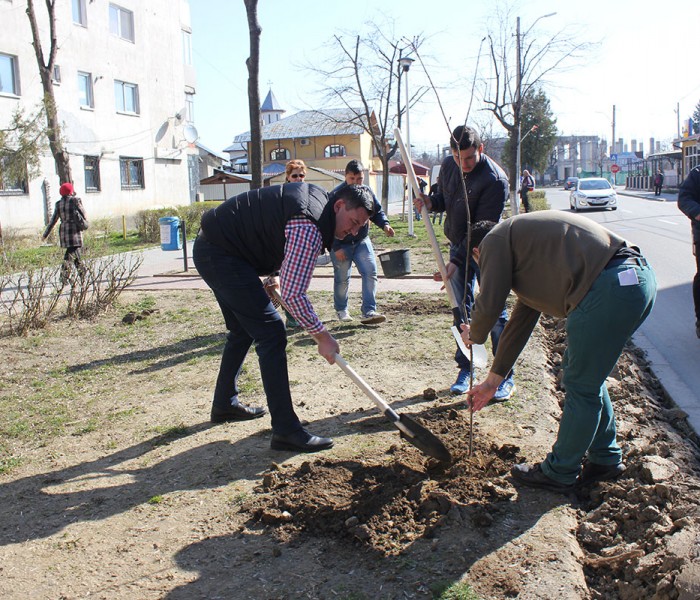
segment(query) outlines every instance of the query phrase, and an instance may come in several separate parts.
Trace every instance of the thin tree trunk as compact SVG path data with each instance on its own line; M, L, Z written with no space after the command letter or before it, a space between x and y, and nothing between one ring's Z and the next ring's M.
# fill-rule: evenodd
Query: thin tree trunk
M72 182L72 177L69 154L64 148L61 133L53 87L52 78L58 48L55 27L55 0L45 0L49 20L50 32L50 45L48 62L45 61L39 30L36 19L33 0L27 0L27 13L32 33L32 43L34 47L44 94L43 102L45 110L47 126L46 134L49 142L49 147L55 162L57 173L61 182Z
M257 19L257 0L244 0L249 28L250 48L250 55L246 62L249 74L248 83L249 110L251 137L250 146L250 163L252 179L251 184L251 189L257 189L263 186L262 167L263 148L261 116L260 109L259 78L259 63L260 39L262 30Z

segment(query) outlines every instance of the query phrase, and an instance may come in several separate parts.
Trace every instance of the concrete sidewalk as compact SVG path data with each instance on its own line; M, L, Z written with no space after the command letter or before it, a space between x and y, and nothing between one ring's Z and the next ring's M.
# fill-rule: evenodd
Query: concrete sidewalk
M627 190L627 188L616 188L617 194L622 195L636 197L663 202L671 202L676 203L678 198L678 193L676 192L671 193L662 191L661 196L656 196L653 191L635 190Z
M144 259L138 271L136 279L127 289L150 291L177 289L209 289L195 269L192 260L191 240L187 249L187 271L185 271L184 251L164 251L159 247L142 251ZM389 291L433 293L440 293L441 285L429 276L409 275L399 278L386 278L380 273L378 277L378 293ZM316 267L310 288L311 291L333 291L333 269L331 264ZM354 268L351 279L351 292L360 290L360 277Z

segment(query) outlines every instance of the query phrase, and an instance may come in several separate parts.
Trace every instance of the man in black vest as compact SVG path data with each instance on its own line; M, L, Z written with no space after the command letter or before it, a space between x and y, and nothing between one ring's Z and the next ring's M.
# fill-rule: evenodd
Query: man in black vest
M265 408L245 406L238 398L238 380L243 362L252 344L256 347L263 384L272 421L272 449L312 452L333 446L332 439L313 435L303 428L293 408L288 377L286 353L287 337L283 321L267 295L260 278L279 272L280 290L284 305L294 318L317 342L319 353L332 365L340 346L325 328L314 311L307 294L317 257L323 249L330 249L334 239L356 234L368 221L374 210L373 197L370 188L356 185L346 186L330 203L325 191L314 185L303 183L288 183L283 185L264 188L237 195L202 216L200 232L193 247L193 259L198 272L214 293L223 314L228 332L216 385L210 419L215 423L253 419L265 415Z

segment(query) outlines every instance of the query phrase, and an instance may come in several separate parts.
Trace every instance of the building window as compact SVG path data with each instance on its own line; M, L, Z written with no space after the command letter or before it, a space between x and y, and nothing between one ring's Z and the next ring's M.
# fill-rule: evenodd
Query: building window
M324 150L324 157L327 158L338 157L342 157L346 156L346 151L343 145L334 144L327 146Z
M87 28L86 9L85 0L72 0L72 12L73 20L74 24L80 25Z
M82 72L78 72L78 80L79 102L81 107L94 108L94 102L92 82L92 77L90 73Z
M114 81L115 101L117 112L136 114L140 114L138 89L138 85L117 80Z
M186 93L185 95L185 99L186 113L185 118L186 122L191 124L194 123L194 94Z
M271 161L280 160L290 160L290 154L288 150L283 148L278 148L271 151L270 158Z
M52 78L52 83L55 85L60 85L61 81L61 70L59 65L54 65L53 69Z
M99 163L99 156L84 156L84 168L85 190L88 192L99 192L101 189Z
M192 49L191 32L182 29L183 58L183 63L186 65L193 65L192 56Z
M17 171L24 172L24 175L18 176L15 174L8 173L6 168L5 168L11 159L9 156L4 158L0 159L0 194L9 195L26 194L28 188L27 184L26 169L22 164L19 169L15 168L15 172Z
M110 4L109 9L109 16L110 32L115 35L123 39L134 42L134 25L133 12L123 8L114 4Z
M4 54L0 54L0 93L20 95L17 57L12 55Z
M144 182L143 163L143 158L124 157L120 157L121 189L125 190L132 189L141 189L145 188Z

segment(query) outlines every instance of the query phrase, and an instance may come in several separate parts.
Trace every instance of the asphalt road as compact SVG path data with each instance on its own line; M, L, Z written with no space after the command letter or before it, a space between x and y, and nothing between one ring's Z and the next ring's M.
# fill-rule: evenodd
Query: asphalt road
M692 280L695 273L695 262L692 252L690 222L677 208L675 195L663 195L663 201L646 192L642 197L627 195L623 188L618 188L619 203L617 211L601 210L580 211L584 215L597 221L639 246L656 271L658 283L657 301L651 315L635 335L633 341L646 351L654 372L676 404L689 415L689 421L696 432L700 432L700 370L698 360L700 353L700 340L696 337L692 293ZM547 200L553 209L569 211L569 193L559 189L546 189Z

